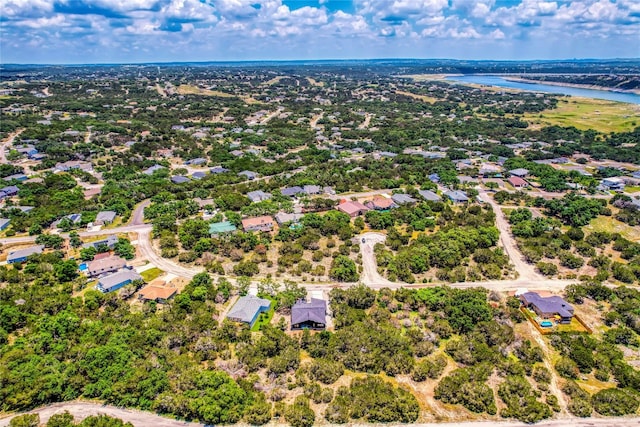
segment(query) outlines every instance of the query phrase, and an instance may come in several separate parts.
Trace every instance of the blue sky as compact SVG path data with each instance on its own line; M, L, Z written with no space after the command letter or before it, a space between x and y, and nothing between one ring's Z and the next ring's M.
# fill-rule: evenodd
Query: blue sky
M542 59L640 57L640 0L580 0L570 1L522 0L0 0L0 63L81 63L306 59L421 58L496 59Z

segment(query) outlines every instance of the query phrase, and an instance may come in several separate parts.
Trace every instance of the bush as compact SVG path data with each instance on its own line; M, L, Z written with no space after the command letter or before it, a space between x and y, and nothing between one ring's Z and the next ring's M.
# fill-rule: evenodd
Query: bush
M309 406L309 399L303 396L298 396L292 405L287 406L284 413L285 419L292 427L310 427L314 425L315 419L315 413Z
M11 427L37 427L40 423L40 418L38 414L25 414L16 416L10 420L9 425Z
M536 263L536 267L540 273L546 276L552 276L556 275L558 271L558 267L554 264L553 263L543 262L541 261Z
M344 366L341 362L337 362L325 359L314 359L309 368L309 376L313 379L328 385L335 383L344 373Z
M562 377L572 379L577 379L579 370L577 364L572 360L566 357L563 357L556 363L555 368L556 370Z
M614 388L602 390L592 396L592 405L596 412L602 415L609 416L619 416L636 413L639 403L638 397L633 394L633 392L623 389Z
M593 411L593 407L588 399L578 397L573 399L569 402L568 407L569 412L574 415L578 417L590 417Z
M492 368L489 364L481 364L471 368L458 369L442 379L435 389L434 397L444 403L453 404L460 404L466 408L474 412L479 413L485 412L492 415L497 412L493 391L485 383Z

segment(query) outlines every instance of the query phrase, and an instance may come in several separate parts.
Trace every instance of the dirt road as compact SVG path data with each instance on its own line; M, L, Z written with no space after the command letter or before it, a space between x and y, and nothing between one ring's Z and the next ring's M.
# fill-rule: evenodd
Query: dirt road
M12 145L14 140L24 131L24 129L20 129L8 135L0 144L0 164L4 164L8 163L6 157L6 152L8 148Z
M103 414L122 419L126 422L130 422L137 427L203 427L204 424L176 420L160 416L154 413L127 409L87 402L68 402L55 404L30 411L30 413L38 413L42 424L46 423L53 414L69 411L79 421L89 416ZM624 427L638 426L640 422L640 417L621 418L595 418L566 418L544 421L534 424L539 427ZM523 427L529 425L516 421L469 421L471 422L407 424L413 427L491 427L495 426L504 427ZM0 420L0 427L8 427L11 419L16 415L12 415ZM350 424L354 426L370 427L374 424ZM397 424L386 424L387 427L400 426ZM280 425L275 422L269 425Z
M362 256L363 272L361 279L363 283L369 286L393 286L394 283L383 277L377 272L377 263L375 258L374 249L376 243L382 243L386 240L386 236L382 233L368 232L357 237L361 239L360 248Z

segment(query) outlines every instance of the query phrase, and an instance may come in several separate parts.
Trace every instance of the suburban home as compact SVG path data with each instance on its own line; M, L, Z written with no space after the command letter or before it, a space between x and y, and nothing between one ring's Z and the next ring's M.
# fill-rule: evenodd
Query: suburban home
M347 202L341 203L336 207L338 210L347 214L351 217L356 217L365 213L370 209L361 203L357 201L349 201Z
M620 190L624 190L625 186L625 182L623 178L621 177L613 177L609 178L606 178L601 181L601 185L605 187L609 190L614 190L612 191Z
M99 259L95 259L89 262L87 266L87 274L91 277L120 270L126 266L126 261L118 256L110 256L103 258Z
M194 159L185 161L184 164L187 165L199 165L206 164L207 160L204 158L196 158Z
M267 232L272 230L274 225L273 220L270 216L261 216L259 217L243 219L242 222L243 229L248 232L253 231L265 231Z
M97 215L95 220L94 223L96 225L102 225L111 224L115 219L117 214L113 211L100 211Z
M466 194L463 192L459 190L455 190L453 191L448 191L444 193L444 196L448 198L454 203L465 203L469 200Z
M0 231L5 230L10 224L10 219L6 218L0 218Z
M314 195L321 194L323 189L319 186L315 185L305 185L303 188L304 193L308 195Z
M138 296L139 300L145 302L150 301L154 301L158 303L164 303L174 296L177 292L177 289L175 288L160 286L149 284L141 289Z
M246 178L250 180L254 180L257 177L258 173L246 170L238 173L238 176L243 176Z
M93 188L85 189L83 192L84 197L86 200L90 200L93 197L97 195L101 194L102 189L99 187L95 187L97 188Z
M209 234L215 237L224 234L235 232L237 229L235 225L228 221L213 223L209 225Z
M557 315L560 319L558 323L569 324L574 314L574 308L567 302L559 296L542 297L538 294L534 292L527 292L520 295L519 298L524 306L534 311L541 318L546 319L555 318Z
M92 247L96 249L103 245L110 249L114 248L118 241L118 239L116 235L111 235L106 238L83 244L83 248L87 248Z
M207 176L206 172L198 171L193 173L192 172L191 176L193 179L198 180L205 178Z
M210 173L215 174L219 174L224 173L229 171L230 170L221 166L215 166L217 167L210 168Z
M511 176L508 180L508 181L513 187L518 188L522 188L528 186L528 182L523 179L517 176Z
M438 174L437 173L433 173L428 176L428 178L431 182L438 183L440 182L440 178Z
M391 198L382 196L376 196L373 200L366 202L365 205L369 208L375 210L386 210L397 207Z
M165 168L164 166L156 164L156 165L150 167L142 172L143 174L148 175L152 175L153 173L157 171Z
M302 187L296 186L292 186L294 187L288 187L281 190L281 193L283 196L294 197L301 193L305 193Z
M32 246L24 249L20 249L15 251L9 252L7 259L7 264L20 263L25 262L28 258L30 256L34 254L41 254L44 248L44 245L39 245L35 246Z
M92 164L89 162L74 160L61 163L57 163L55 166L56 171L64 172L68 171L72 169L78 169L82 170L86 172L92 172L93 170Z
M508 171L509 175L518 177L523 178L524 178L529 174L529 170L524 168L519 168Z
M137 280L142 280L141 276L134 270L132 269L125 268L113 274L101 278L96 286L96 289L104 293L112 292L121 288Z
M291 308L291 330L308 329L324 329L326 326L326 314L327 306L326 301L322 299L311 298L307 300L298 300Z
M238 300L227 314L226 318L232 321L245 323L252 327L255 323L261 313L268 311L271 305L271 300L264 299L251 295L247 295L239 298Z
M172 176L170 179L172 183L177 184L181 184L185 183L190 182L190 181L189 177L177 175L179 176Z
M397 193L399 194L394 194L390 197L396 205L401 205L414 204L418 201L417 200L410 196L406 194L402 193Z
M8 197L16 196L19 192L19 188L16 186L8 186L1 189L0 190L0 199Z
M441 197L437 194L434 192L430 190L419 190L418 192L421 197L428 201L432 201L436 202L437 201L441 201Z
M290 213L280 212L275 215L275 219L278 224L280 225L291 222L292 223L297 223L302 219L304 215L299 213Z
M247 196L251 201L252 202L259 202L268 200L272 198L272 195L261 190L255 190L257 191L252 191L248 193L247 192Z
M17 180L21 182L24 181L25 181L29 178L24 174L16 174L8 176L2 179L5 181L10 182L13 180Z

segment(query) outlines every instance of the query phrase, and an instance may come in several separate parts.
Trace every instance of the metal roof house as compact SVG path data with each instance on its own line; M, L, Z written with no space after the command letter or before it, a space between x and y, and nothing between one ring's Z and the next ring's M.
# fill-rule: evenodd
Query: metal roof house
M525 178L529 173L529 170L524 168L519 168L511 170L508 173L512 176L516 176L521 178Z
M556 315L560 317L560 323L570 323L574 313L574 308L567 302L559 296L542 297L538 294L534 292L527 292L520 295L519 298L526 307L531 309L540 317L545 319L554 318Z
M457 190L453 191L448 191L444 193L444 197L445 196L455 203L465 203L469 200L467 196L464 192Z
M20 263L26 261L28 257L34 254L41 254L44 248L44 245L38 245L36 246L32 246L27 248L14 251L10 252L7 257L7 264Z
M152 175L155 171L159 170L164 169L164 166L156 164L156 165L150 167L142 172L143 174L148 175Z
M402 193L397 193L399 194L392 194L391 198L395 204L399 205L410 204L415 204L416 200L412 197L406 194Z
M304 215L302 214L296 213L292 213L278 212L274 217L276 221L279 225L282 225L289 222L293 223L297 223L302 219Z
M101 278L96 286L96 289L104 293L112 292L119 289L136 280L142 280L141 276L134 270L128 269L124 269L113 274Z
M421 197L428 201L441 201L441 197L434 192L429 190L420 190L419 193Z
M312 298L308 300L299 300L291 308L291 330L308 329L324 329L326 326L326 313L327 305L325 300L321 299Z
M252 201L250 202L259 202L268 200L272 198L272 197L271 193L267 193L261 190L255 190L257 191L252 191L247 193L247 197Z
M99 225L103 225L112 223L114 221L117 214L113 211L100 211L97 215L94 224Z
M177 184L181 184L185 183L190 182L190 179L189 178L185 176L178 175L176 176L172 176L170 179L172 183Z
M226 318L233 321L246 323L251 327L254 325L260 314L260 313L268 311L271 305L271 301L251 295L247 295L239 298L238 300L228 313Z
M115 235L111 235L106 238L107 239L102 239L87 243L83 244L83 248L87 248L92 247L96 249L102 245L104 245L110 249L111 249L117 244L118 240L117 236Z
M281 193L283 196L294 197L301 193L305 193L302 187L296 186L292 186L294 187L289 187L281 189Z
M246 178L250 180L254 180L257 177L258 173L246 170L238 173L238 176L243 176Z
M10 224L10 219L6 218L0 218L0 231L5 230Z
M215 174L219 174L224 173L229 171L230 170L221 166L215 166L217 167L210 168L210 173Z

